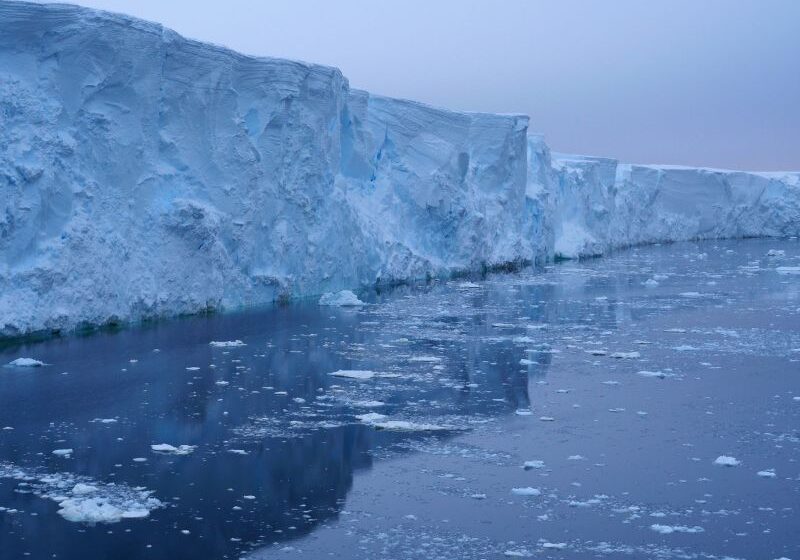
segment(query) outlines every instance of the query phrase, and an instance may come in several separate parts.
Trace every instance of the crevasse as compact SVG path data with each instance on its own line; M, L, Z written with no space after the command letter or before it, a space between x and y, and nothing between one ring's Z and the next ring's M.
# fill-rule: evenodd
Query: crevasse
M529 134L527 116L453 112L351 89L339 69L278 59L256 58L181 37L157 24L69 5L47 5L0 0L0 337L225 308L231 309L336 290L450 275L455 272L598 254L633 244L701 238L800 235L800 173L755 173L622 164L610 159L551 154L541 135Z

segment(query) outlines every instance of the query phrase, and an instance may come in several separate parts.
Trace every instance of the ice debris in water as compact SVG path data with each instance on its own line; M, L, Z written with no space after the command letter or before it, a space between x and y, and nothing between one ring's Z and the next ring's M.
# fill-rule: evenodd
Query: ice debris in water
M21 357L16 359L12 361L7 364L8 367L41 367L47 365L43 362L32 358Z
M776 473L774 469L766 469L764 470L756 472L759 477L768 478L774 478L776 477Z
M785 252L786 251L782 250L771 249L767 251L767 256L770 257L781 257L785 256Z
M640 353L635 351L630 352L616 352L611 354L610 357L618 359L635 359L640 357Z
M531 487L515 487L517 488L512 488L511 492L516 495L521 496L537 496L541 495L541 491L539 489Z
M366 304L358 298L351 290L343 290L338 292L324 294L319 300L319 305L324 306L359 306Z
M783 266L779 267L776 267L776 271L780 274L789 275L796 275L800 274L800 266Z
M714 465L721 466L729 467L738 466L741 462L737 459L731 456L721 455L714 460Z
M526 470L537 469L541 469L545 467L544 461L540 460L532 460L524 462L523 467Z
M209 343L210 346L215 347L225 348L238 347L247 346L243 341L237 339L232 341L213 341Z
M114 523L124 519L146 518L151 511L164 506L162 502L152 496L152 491L139 487L131 487L120 484L99 482L89 478L67 473L48 474L37 471L28 471L9 463L0 462L0 478L12 479L21 482L25 490L41 498L54 500L59 506L58 514L68 521L86 523Z
M159 444L154 444L150 446L152 450L157 453L169 454L178 455L187 455L193 452L196 448L196 446L188 445L183 445L175 446L164 443Z
M372 378L376 375L374 371L366 370L338 370L333 372L329 373L329 375L337 377L352 379L363 380L367 380Z
M699 533L704 532L704 528L697 526L690 527L684 526L673 526L658 524L654 524L649 527L653 530L661 534L684 533Z
M401 420L386 420L387 416L379 413L366 413L355 417L362 422L377 429L392 431L420 432L453 430L454 428L442 425L426 423L420 423Z
M62 449L56 449L52 451L52 454L59 456L68 458L72 455L73 451L73 449L69 448L66 448Z

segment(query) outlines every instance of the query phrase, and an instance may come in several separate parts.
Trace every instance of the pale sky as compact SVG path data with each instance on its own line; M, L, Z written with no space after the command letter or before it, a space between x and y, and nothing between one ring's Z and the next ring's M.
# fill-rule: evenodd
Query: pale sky
M161 23L189 37L219 44L250 54L290 58L338 66L353 86L386 95L414 99L450 109L530 114L532 131L543 132L554 151L615 157L627 162L680 164L758 170L800 170L800 0L404 0L400 1L358 0L78 0L79 4L125 13Z

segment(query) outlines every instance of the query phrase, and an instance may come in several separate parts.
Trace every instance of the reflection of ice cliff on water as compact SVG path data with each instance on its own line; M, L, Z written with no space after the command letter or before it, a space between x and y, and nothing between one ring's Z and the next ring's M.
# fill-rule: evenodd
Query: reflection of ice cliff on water
M771 371L782 372L780 360L795 359L800 340L795 330L797 285L783 272L797 265L796 241L703 242L629 251L606 259L361 295L366 303L356 308L322 307L304 303L253 313L194 317L86 337L67 337L0 350L0 506L17 512L3 515L10 525L4 536L11 550L43 557L56 552L52 543L63 543L67 558L81 558L98 550L138 559L149 543L175 559L240 554L261 545L299 541L368 514L349 511L356 479L380 480L386 464L402 465L404 460L466 460L426 473L395 473L405 481L394 500L411 494L420 481L440 491L440 480L458 481L455 472L465 468L470 488L462 493L471 502L504 503L512 487L531 493L526 506L544 508L539 514L570 520L556 505L602 509L612 479L627 480L637 474L609 465L603 484L584 479L585 490L571 484L581 471L614 461L603 443L610 437L616 447L632 446L630 456L654 460L642 473L658 472L660 464L688 479L726 480L703 470L684 472L683 450L679 454L669 444L640 457L639 451L680 429L698 450L690 452L711 468L716 457L732 457L765 473L785 472L785 448L763 466L729 436L727 415L703 415L721 380L712 380L702 391L692 385L737 368L725 361L774 360ZM772 409L762 430L786 447L793 439ZM615 509L663 499L658 494L628 498L616 488ZM787 392L779 374L757 378L771 396ZM663 527L707 526L688 513ZM714 442L692 441L706 432L695 428L708 422ZM486 513L463 504L453 506L479 519ZM469 557L481 558L501 543L479 549ZM708 412L728 410L733 394ZM120 525L74 523L105 518ZM684 405L685 399L702 398L702 405ZM520 468L528 461L547 468ZM726 390L746 386L725 381ZM714 453L706 462L701 446Z

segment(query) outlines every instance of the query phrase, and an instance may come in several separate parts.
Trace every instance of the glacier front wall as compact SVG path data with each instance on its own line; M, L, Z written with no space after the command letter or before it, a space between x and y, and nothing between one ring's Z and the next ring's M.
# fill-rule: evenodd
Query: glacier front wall
M773 175L619 165L612 160L551 155L541 137L528 135L527 116L452 112L354 90L336 68L273 59L255 58L183 38L156 24L68 5L48 5L0 1L0 337L223 308L235 308L328 291L448 275L455 272L567 256L591 255L629 244L704 237L799 234L800 224L798 174Z

